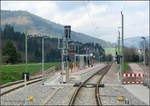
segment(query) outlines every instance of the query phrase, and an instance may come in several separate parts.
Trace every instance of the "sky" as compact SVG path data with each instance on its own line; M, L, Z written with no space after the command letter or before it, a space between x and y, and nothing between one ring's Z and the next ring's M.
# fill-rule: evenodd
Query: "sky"
M118 37L118 30L121 31L121 28L117 28L121 26L121 11L123 12L124 16L124 34L125 38L137 36L148 36L149 34L149 5L148 1L87 1L83 0L85 1L1 1L1 9L4 10L25 10L29 12L42 17L48 20L53 21L59 24L66 25L71 25L71 30L79 32L84 33L97 38L105 40L105 41L116 42L116 41Z

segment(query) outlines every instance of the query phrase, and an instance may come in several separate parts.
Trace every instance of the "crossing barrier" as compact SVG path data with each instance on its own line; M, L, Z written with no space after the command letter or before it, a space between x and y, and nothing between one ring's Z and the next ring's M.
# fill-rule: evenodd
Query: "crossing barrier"
M128 78L132 77L133 78L138 78L136 77L141 78L141 81L124 81L121 83L126 84L143 84L144 82L144 73L126 73L122 74L123 79L124 78Z
M124 72L123 77L144 77L144 74L142 73L131 73L127 74L129 73L125 73Z

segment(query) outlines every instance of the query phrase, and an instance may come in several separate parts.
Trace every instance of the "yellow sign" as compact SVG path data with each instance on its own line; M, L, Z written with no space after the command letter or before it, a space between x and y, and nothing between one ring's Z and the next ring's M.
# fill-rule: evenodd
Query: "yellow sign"
M29 98L30 101L33 101L34 99L33 95L32 97L31 95Z
M75 69L75 65L73 61L72 66L73 64L73 69Z
M129 101L127 97L125 100L125 104L129 104Z
M120 95L118 98L119 101L122 101L123 99L122 95L121 97Z

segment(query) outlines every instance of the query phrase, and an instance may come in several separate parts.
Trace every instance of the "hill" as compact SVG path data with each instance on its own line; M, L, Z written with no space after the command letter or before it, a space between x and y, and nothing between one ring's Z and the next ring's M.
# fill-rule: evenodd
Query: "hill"
M139 37L141 36L135 36L137 37L133 37L127 38L125 40L125 46L131 48L140 48L140 50L142 46L141 45L142 39L140 38L143 36ZM147 35L146 40L148 43L148 39L149 39Z
M3 30L5 24L9 24L13 26L15 30L15 31L24 32L26 24L28 27L28 32L33 35L34 34L44 33L49 35L55 37L59 36L60 37L64 34L64 30L63 25L57 24L56 23L45 19L30 13L26 11L15 11L1 10L1 26ZM79 41L83 43L92 42L98 43L103 47L112 47L112 44L103 40L95 38L85 34L73 31L71 33L73 41L74 40Z

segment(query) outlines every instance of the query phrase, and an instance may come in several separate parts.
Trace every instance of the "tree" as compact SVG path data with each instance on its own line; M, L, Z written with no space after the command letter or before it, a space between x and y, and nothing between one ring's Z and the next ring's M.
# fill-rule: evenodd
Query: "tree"
M141 50L142 48L143 52L145 52L145 59L146 65L148 65L148 61L150 61L149 58L149 52L148 48L149 44L148 40L144 40L146 41L141 41L140 44ZM144 44L145 42L145 46L144 48ZM145 50L144 49L145 47Z
M138 62L139 61L139 57L137 52L135 48L124 48L124 58L126 62Z
M19 60L18 56L19 58L19 55L16 50L16 48L10 40L7 40L2 49L2 53L3 59L6 63L13 63L11 64L17 63L18 59Z
M105 61L110 62L113 60L113 56L110 54L109 54L105 56Z

